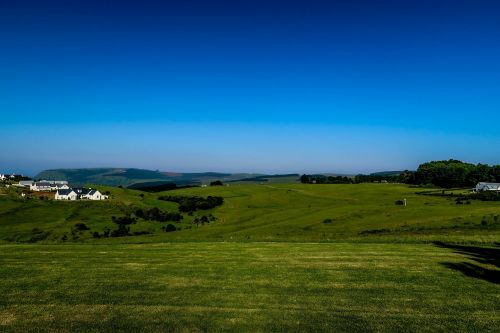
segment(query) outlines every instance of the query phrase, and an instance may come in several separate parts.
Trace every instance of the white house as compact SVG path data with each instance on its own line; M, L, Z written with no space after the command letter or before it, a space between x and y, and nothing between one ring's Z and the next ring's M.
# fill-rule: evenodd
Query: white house
M481 182L476 185L476 187L472 190L475 192L491 191L495 191L500 192L500 183L495 183Z
M5 174L0 174L0 180L5 180L7 178Z
M74 201L78 199L78 194L74 191L71 189L60 189L59 191L58 189L55 195L55 200L67 200Z
M69 188L67 189L58 189L56 193L55 198L57 200L104 200L108 199L108 196L101 193L98 190L86 188Z
M30 190L33 191L51 191L52 189L52 184L48 182L35 182L30 185Z
M31 191L56 191L60 189L69 189L68 183L65 181L49 181L43 180L43 181L31 183L27 184L29 183L23 181L19 183L21 186L21 183L29 185Z
M86 193L87 194L81 195L81 199L96 200L104 200L108 198L108 196L101 194L98 190L92 189Z

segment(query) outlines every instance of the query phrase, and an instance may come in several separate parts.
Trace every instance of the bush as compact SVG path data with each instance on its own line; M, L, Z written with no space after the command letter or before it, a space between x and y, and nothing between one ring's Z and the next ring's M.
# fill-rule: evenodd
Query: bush
M112 236L110 237L118 237L129 236L130 234L130 227L124 224L119 224L118 227L118 229L112 231L110 235Z
M95 232L94 231L92 235L93 237L94 238L101 238L100 234L96 231Z
M210 186L223 186L223 185L222 181L218 180L216 181L214 181L210 183Z
M172 221L178 222L182 220L183 216L182 215L178 213L174 213L166 212L161 210L156 207L155 207L148 210L137 209L135 213L136 216L145 220L150 220L163 222Z
M327 224L331 224L333 222L332 219L328 218L324 220L323 223Z
M164 228L165 232L172 232L177 230L177 229L173 224L169 224Z
M81 231L90 230L90 228L83 223L76 223L74 227L76 229L74 230Z
M185 196L160 196L158 199L160 200L174 202L179 204L179 211L188 213L193 212L197 210L205 210L214 208L223 204L224 200L222 197L213 196L209 196L206 198L195 196L191 197Z
M395 205L404 205L404 201L402 200L397 200L395 203Z
M132 224L136 222L136 219L129 216L118 217L112 216L112 219L113 223L120 225L128 225Z

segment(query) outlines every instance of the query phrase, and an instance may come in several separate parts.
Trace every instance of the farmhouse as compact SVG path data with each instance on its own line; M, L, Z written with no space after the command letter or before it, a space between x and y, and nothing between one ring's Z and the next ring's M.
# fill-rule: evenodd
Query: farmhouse
M78 199L78 196L76 192L71 189L61 189L57 191L55 195L55 200L69 200L73 201Z
M5 174L0 174L0 180L5 180L7 178Z
M42 180L44 181L30 183L29 186L31 191L56 191L60 189L69 189L69 187L67 181L48 181ZM19 185L21 185L26 186L27 182L20 182Z
M96 189L84 188L69 188L67 189L61 189L57 190L55 198L57 200L104 200L108 199L108 195L104 195Z
M95 200L104 200L108 198L106 195L101 194L98 190L92 189L86 194L81 197L82 199Z
M48 182L35 182L30 185L30 190L33 191L51 191L51 184Z
M500 183L495 183L481 182L476 185L476 187L472 190L476 193L486 191L495 191L500 192Z

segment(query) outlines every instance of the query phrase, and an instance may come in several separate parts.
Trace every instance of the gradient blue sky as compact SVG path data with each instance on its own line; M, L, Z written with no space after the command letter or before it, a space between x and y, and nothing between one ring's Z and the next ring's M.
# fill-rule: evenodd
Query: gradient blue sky
M32 174L44 168L118 166L178 171L283 172L331 172L352 173L394 169L413 169L421 162L434 159L458 158L472 162L500 164L500 1L421 0L389 1L88 1L1 1L0 6L0 131L0 171L17 171Z

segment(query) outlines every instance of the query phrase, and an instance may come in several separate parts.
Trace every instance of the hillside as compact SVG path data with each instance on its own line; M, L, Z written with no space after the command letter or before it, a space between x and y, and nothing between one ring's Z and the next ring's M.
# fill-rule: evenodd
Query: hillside
M196 187L159 193L150 193L124 188L97 186L100 190L110 192L111 200L96 202L84 201L72 202L22 198L19 189L0 187L0 265L2 304L0 311L0 327L6 332L160 332L164 331L227 332L372 332L428 331L493 332L500 323L498 296L499 270L500 202L475 201L458 205L453 198L416 194L417 189L397 184L322 185L300 184L270 184L264 183L208 187ZM223 203L215 208L185 213L177 203L161 199L171 197L190 198L224 197ZM127 215L134 220L126 236L114 237L119 222L127 221ZM180 212L183 218L178 222L146 219L144 215L171 218ZM408 206L395 205L395 201L405 199Z
M127 187L133 184L145 184L152 183L157 184L173 182L178 185L201 184L220 179L224 180L226 179L230 180L248 177L248 174L234 174L209 172L203 173L182 173L164 172L141 169L129 168L84 168L80 169L56 169L43 171L36 175L34 179L59 180L66 180L75 185L92 184Z
M499 203L474 200L468 205L457 205L452 198L418 195L415 190L405 185L379 184L337 185L281 184L264 184L258 185L238 185L190 188L159 193L148 193L135 190L110 187L97 187L111 193L111 200L104 202L60 202L35 199L22 199L14 193L0 197L0 239L9 242L61 242L64 236L69 237L68 242L141 242L229 240L238 241L311 241L316 242L345 241L425 242L440 241L494 243L500 238ZM169 222L148 221L140 219L130 226L131 233L143 234L126 237L93 239L92 233L116 229L111 217L134 213L138 208L147 209L158 208L166 212L178 212L178 203L159 200L160 196L173 196L201 197L219 196L224 198L224 203L217 208L197 211L191 214L183 213L183 220L173 223L178 231L166 233L162 230ZM79 233L73 238L74 228L77 223L83 223L90 229ZM214 218L205 224L194 224L195 220L212 214ZM408 207L394 205L396 201L407 198Z

